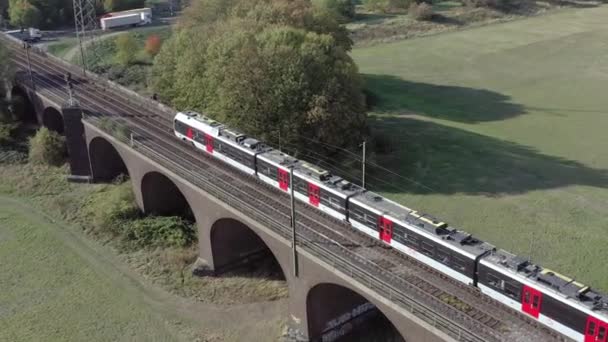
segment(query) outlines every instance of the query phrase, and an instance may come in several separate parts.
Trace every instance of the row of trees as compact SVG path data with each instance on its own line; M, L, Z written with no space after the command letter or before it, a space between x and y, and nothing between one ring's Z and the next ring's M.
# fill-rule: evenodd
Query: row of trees
M151 86L164 100L181 109L195 109L268 142L278 142L279 133L283 146L291 146L303 151L312 139L336 146L352 146L359 143L366 131L366 112L361 80L356 66L348 53L353 45L348 33L339 23L334 13L313 6L309 0L197 0L185 11L171 39L165 42L153 65Z
M73 23L73 4L72 0L0 0L0 17L9 16L11 25L18 27L39 27L45 29L55 28L67 25ZM145 0L96 0L97 8L97 14L101 14L107 12L124 10L143 7L145 4Z

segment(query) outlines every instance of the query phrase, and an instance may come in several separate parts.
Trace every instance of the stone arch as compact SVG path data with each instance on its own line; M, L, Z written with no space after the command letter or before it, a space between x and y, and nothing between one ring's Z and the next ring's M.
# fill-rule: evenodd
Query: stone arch
M147 214L163 216L180 216L194 222L195 220L194 214L188 201L182 192L178 187L171 179L159 172L153 171L145 174L141 182L141 188L143 211Z
M43 111L42 122L43 126L48 128L49 130L54 131L60 134L64 134L64 125L63 118L60 112L56 109L52 107L48 107Z
M211 227L210 234L211 250L216 274L224 272L248 264L255 263L258 261L265 261L270 272L268 276L278 279L285 280L286 271L284 267L263 239L252 229L238 220L230 218L223 218L214 222Z
M312 341L320 340L327 341L376 341L401 342L405 341L393 324L376 306L363 296L349 288L331 283L320 283L310 289L306 298L306 310L309 336Z
M26 91L22 87L18 86L14 86L11 91L11 98L13 102L12 106L14 111L17 115L17 119L26 123L30 123L37 124L38 122L35 108L33 104Z
M122 157L113 145L107 140L101 137L95 137L89 144L89 148L88 148L91 165L91 170L93 177L96 181L108 182L113 180L122 174L128 176L129 174L127 167Z

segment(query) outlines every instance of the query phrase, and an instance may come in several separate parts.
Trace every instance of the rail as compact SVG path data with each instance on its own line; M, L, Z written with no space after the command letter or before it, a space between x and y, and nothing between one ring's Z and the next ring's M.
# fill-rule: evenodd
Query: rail
M328 240L324 236L309 228L298 223L297 228L297 233L298 246L326 263L330 266L389 299L427 323L457 340L467 342L480 342L488 340L479 336L459 324L445 318L426 305L409 296L404 295L400 290L389 284L381 281L374 275L350 261L355 260L360 263L369 266L369 261L354 253L343 246L329 241L329 245L340 250L340 254L318 242ZM83 121L87 122L97 128L170 170L179 176L204 190L211 195L270 228L286 239L291 239L291 228L273 218L249 203L242 200L182 165L178 165L158 151L163 149L152 140L134 135L132 139L123 133L131 131L123 122L105 117L87 116ZM114 123L113 127L125 127L122 129L104 129L104 125L101 120L111 119ZM408 284L404 284L411 291L423 297L427 296L422 291ZM303 230L307 234L301 234ZM344 257L349 256L350 260Z
M488 340L472 332L467 328L439 314L432 308L409 296L402 293L404 287L423 298L429 296L410 284L400 282L400 288L381 280L374 274L364 268L375 267L369 261L340 244L332 241L322 234L308 227L298 223L297 227L298 233L299 247L318 258L330 266L380 294L447 335L459 341L472 342L479 342ZM83 120L120 141L127 144L147 157L171 170L179 176L200 187L213 196L229 205L242 211L257 221L272 229L286 239L291 239L291 228L265 213L254 206L197 174L176 163L163 154L158 152L165 149L151 139L141 136L129 137L130 128L120 120L104 116L93 115L87 117ZM87 71L87 76L95 82L131 95L136 103L155 112L161 111L165 115L173 115L173 110L163 105L155 103L151 104L152 101L139 95L96 74ZM32 48L38 55L52 60L63 65L71 70L75 70L74 65L68 63L39 49ZM108 125L103 125L100 120L109 120L114 123L113 127L123 127L124 129L108 129ZM20 41L7 37L11 43L21 45Z

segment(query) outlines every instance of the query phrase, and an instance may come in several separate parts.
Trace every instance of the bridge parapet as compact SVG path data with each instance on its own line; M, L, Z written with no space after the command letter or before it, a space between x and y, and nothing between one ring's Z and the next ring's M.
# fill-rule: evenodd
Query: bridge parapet
M384 281L370 263L347 248L332 242L307 226L298 224L298 255L302 258L299 265L302 273L296 280L292 272L285 272L290 288L290 310L293 316L291 322L298 330L308 332L309 324L307 319L306 296L315 285L330 281L341 285L363 295L370 302L380 309L394 324L404 337L409 336L412 341L488 341L472 331L444 317L435 309L404 293L403 289L396 288ZM206 176L204 171L190 161L182 160L178 166L169 156L173 154L152 139L136 136L132 137L103 131L98 128L99 122L98 118L86 118L85 125L88 141L97 136L105 136L123 154L136 154L138 161L126 161L130 172L136 168L133 163L147 163L155 165L154 169L169 176L189 198L205 198L204 207L200 207L201 200L188 200L193 207L199 228L200 238L201 257L212 270L214 266L211 242L208 238L213 221L227 214L209 216L210 211L227 211L231 213L228 217L232 217L244 223L258 232L265 232L270 238L263 239L277 257L284 270L292 270L287 265L291 265L291 231L288 220L281 220L259 209L256 205L236 196L221 185L213 182L213 177ZM421 291L404 284L412 292L424 298L428 295ZM138 203L142 206L141 189L136 189ZM136 188L139 176L132 176ZM211 207L222 209L209 209L211 200L217 203Z

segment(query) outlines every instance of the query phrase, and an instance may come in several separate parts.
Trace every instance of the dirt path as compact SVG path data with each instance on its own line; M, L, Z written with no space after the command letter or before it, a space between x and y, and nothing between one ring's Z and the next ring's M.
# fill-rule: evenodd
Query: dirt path
M80 49L80 47L78 43L76 43L73 47L66 51L63 57L62 58L67 61L72 61L77 53L79 53ZM97 36L97 42L114 37L122 33L125 33L122 31L116 31L118 32L114 32ZM87 41L83 41L83 49L86 49L91 44L91 40L85 40Z
M172 323L176 330L176 337L180 340L184 340L184 336L201 336L198 341L270 341L280 334L280 323L287 314L287 305L286 300L271 302L225 306L206 304L175 296L151 284L127 266L115 253L84 236L77 228L55 220L33 208L22 200L0 196L0 206L3 210L25 218L36 225L50 230L66 247L74 252L88 264L92 270L106 278L127 294L146 303L154 310L153 314L163 321ZM189 331L192 333L184 335L183 331Z

